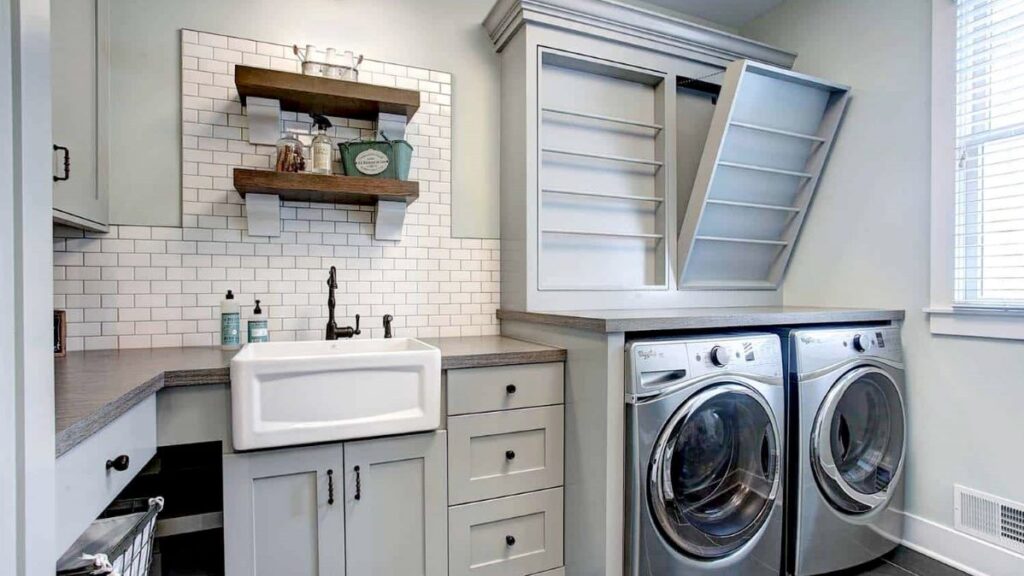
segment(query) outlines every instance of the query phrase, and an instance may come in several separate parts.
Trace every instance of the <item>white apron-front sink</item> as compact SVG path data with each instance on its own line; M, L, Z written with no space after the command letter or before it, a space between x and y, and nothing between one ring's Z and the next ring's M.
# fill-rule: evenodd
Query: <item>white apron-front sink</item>
M440 427L440 403L441 355L437 348L412 338L395 338L300 342L272 342L248 344L230 361L233 444L236 450L245 450L325 442L431 430Z

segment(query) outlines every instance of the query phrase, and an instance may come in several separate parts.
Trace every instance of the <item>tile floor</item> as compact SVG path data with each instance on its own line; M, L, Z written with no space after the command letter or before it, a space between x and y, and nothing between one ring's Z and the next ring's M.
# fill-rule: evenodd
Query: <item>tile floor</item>
M968 576L963 572L955 569L928 557L901 546L885 557L868 565L855 569L836 573L832 576Z

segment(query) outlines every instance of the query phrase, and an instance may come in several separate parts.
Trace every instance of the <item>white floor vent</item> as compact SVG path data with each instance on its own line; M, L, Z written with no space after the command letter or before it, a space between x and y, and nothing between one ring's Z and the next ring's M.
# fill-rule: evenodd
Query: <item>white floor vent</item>
M1018 553L1024 553L1024 505L955 484L955 526L957 530Z

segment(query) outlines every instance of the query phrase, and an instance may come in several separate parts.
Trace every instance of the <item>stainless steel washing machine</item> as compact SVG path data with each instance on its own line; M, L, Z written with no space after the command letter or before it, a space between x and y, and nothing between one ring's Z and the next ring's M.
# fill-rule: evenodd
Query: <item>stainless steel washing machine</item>
M626 362L626 563L625 572L632 576L760 576L779 576L782 566L782 478L783 472L784 374L779 337L770 333L635 341L627 345Z
M906 439L906 417L904 403L904 371L899 326L856 327L796 330L790 333L788 349L790 437L788 446L790 487L787 520L787 573L803 576L821 574L860 565L882 556L898 545L902 538L903 479Z

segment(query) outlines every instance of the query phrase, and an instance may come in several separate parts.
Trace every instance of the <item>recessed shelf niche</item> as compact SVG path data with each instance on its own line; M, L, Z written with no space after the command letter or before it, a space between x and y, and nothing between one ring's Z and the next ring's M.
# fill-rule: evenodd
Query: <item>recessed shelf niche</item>
M538 290L572 291L667 290L667 232L664 120L665 78L653 72L585 56L543 48L538 69L539 102L538 131Z

